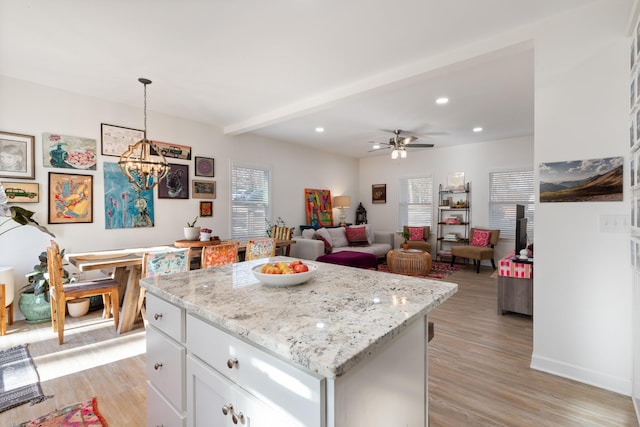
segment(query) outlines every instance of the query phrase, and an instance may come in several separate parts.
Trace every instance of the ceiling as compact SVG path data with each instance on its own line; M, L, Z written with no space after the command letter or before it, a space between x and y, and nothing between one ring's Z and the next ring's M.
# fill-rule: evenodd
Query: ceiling
M391 135L383 130L402 129L420 137L416 143L432 143L438 147L533 135L533 44L525 42L492 50L494 37L596 0L322 0L134 0L118 2L111 0L0 0L0 74L76 93L142 108L142 85L136 80L142 76L154 81L148 89L148 109L219 126L228 136L251 132L279 140L308 145L358 158L373 155L370 141L385 142ZM449 97L447 105L435 105L436 97ZM483 126L483 133L471 132L474 126ZM326 129L321 135L313 130L319 125ZM153 138L152 119L148 127Z

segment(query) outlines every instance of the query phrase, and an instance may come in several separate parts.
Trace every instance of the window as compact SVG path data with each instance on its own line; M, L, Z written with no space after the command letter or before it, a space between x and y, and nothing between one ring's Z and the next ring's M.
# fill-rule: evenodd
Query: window
M516 204L525 205L525 216L527 219L527 235L530 240L533 240L534 220L534 181L533 170L521 170L519 171L512 171L494 172L490 173L489 225L493 228L501 230L500 237L515 238L516 218Z
M426 177L401 178L399 185L399 200L398 229L401 230L403 225L420 226L432 226L433 206L433 180L431 176Z
M266 225L271 216L270 207L270 181L271 169L237 164L232 164L231 173L231 239L246 240L250 238L266 236Z

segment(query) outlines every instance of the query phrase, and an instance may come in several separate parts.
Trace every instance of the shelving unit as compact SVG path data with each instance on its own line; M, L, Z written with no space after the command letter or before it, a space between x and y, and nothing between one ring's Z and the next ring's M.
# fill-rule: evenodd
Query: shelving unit
M439 187L438 219L437 228L436 255L436 260L441 261L446 261L451 259L451 246L456 245L465 245L469 243L469 235L471 218L470 199L470 183L466 183L464 189L456 190L443 189L442 183Z

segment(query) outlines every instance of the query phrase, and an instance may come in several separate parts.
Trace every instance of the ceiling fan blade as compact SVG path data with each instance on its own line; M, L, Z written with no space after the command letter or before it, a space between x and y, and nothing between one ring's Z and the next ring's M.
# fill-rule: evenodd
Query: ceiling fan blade
M414 141L418 139L418 137L412 136L408 136L410 137L406 137L401 140L400 143L405 145L409 144Z
M434 147L434 144L409 144L404 146L407 148L429 148Z
M383 150L388 149L393 147L388 146L384 146L376 149L368 150L368 152L374 152Z

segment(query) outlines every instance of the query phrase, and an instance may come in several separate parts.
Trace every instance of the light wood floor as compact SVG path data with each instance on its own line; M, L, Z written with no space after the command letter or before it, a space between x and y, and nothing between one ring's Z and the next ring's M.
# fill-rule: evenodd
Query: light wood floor
M460 285L458 293L430 314L430 320L435 321L435 338L430 343L429 361L430 427L485 426L637 426L631 401L628 397L530 369L529 365L532 348L532 321L520 315L496 315L496 295L497 279L491 279L492 269L484 266L479 275L469 267L447 279ZM144 331L141 327L127 334L116 335L112 322L96 318L96 312L80 319L71 319L72 327L65 334L65 344L60 347L49 325L28 325L23 321L14 323L6 337L0 337L0 350L26 342L38 369L44 394L55 396L35 406L23 405L0 414L0 426L9 426L46 413L56 408L97 396L100 410L112 427L145 426L146 406Z

